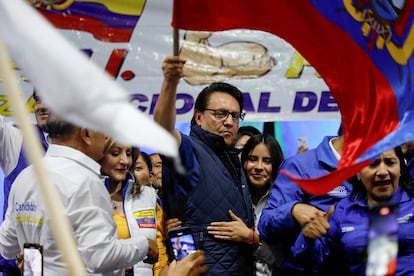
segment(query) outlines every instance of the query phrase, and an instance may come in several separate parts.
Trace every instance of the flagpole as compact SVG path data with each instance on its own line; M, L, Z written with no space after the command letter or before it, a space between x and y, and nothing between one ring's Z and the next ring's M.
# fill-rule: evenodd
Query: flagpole
M179 54L179 29L175 28L173 28L173 54L174 56L178 56Z
M23 134L23 145L29 161L33 166L38 179L41 193L49 219L51 229L58 248L62 254L62 258L68 270L68 275L84 275L86 271L82 260L78 250L72 233L72 229L67 218L64 213L64 209L60 200L60 196L55 186L46 172L45 166L42 159L43 154L40 140L28 115L22 94L21 90L19 87L11 65L11 59L2 40L0 38L0 76L3 76L3 81L5 90L13 108L15 118Z

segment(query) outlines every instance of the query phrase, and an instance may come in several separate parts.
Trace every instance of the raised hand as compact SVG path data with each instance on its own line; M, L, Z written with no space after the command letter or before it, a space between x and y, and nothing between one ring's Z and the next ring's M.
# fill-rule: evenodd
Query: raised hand
M183 76L183 69L185 62L185 60L181 59L177 56L169 56L164 59L162 66L162 70L164 75L164 78L168 81L174 82L178 82Z

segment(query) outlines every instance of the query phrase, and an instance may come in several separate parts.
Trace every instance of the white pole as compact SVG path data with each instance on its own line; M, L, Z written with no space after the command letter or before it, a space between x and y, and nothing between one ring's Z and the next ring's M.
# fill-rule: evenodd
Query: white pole
M6 92L14 112L14 115L23 133L23 143L26 154L29 161L33 165L39 181L40 189L50 221L50 226L58 248L62 253L62 258L68 269L68 273L73 276L84 275L86 271L74 239L71 227L68 220L63 211L64 209L58 192L55 186L46 172L42 157L43 155L40 140L36 132L26 109L21 90L17 83L15 75L11 65L11 60L1 39L0 40L0 76L2 76Z

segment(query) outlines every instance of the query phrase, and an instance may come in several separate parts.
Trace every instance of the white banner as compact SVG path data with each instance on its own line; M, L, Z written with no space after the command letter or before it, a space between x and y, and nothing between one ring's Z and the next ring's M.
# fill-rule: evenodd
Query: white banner
M246 121L269 121L339 119L340 116L337 105L324 81L320 78L312 67L288 43L273 35L259 31L235 30L216 33L188 32L180 30L180 55L187 59L184 78L179 85L177 99L177 121L189 121L192 115L194 102L199 91L213 81L224 81L234 84L244 92L245 100ZM91 27L86 31L60 29L62 33L104 70L108 71L131 94L131 101L138 109L147 114L152 115L162 81L161 65L164 57L172 54L171 1L159 0L122 0L128 5L141 5L140 16L128 41L109 42L103 38L97 39L98 28ZM128 7L119 7L109 0L83 1L55 1L63 4L50 4L51 1L32 1L39 10L46 15L50 10L58 12L52 17L55 21L61 11L70 10L71 5L93 5L99 2L108 11L115 14L120 13L124 14ZM34 89L22 71L15 69L28 100L28 108L32 105L31 95ZM12 112L2 87L0 87L0 115L11 118ZM99 9L95 12L103 14ZM26 48L30 52L30 44ZM43 62L39 60L39 67Z

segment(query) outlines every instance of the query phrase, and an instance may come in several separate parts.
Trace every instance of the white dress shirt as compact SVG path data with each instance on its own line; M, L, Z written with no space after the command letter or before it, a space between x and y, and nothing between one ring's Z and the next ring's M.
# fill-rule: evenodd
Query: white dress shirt
M89 275L123 275L123 268L130 266L144 259L148 252L148 240L144 237L136 237L124 240L118 240L116 227L112 215L111 201L100 174L100 167L98 163L81 152L70 147L55 145L50 145L44 159L47 170L58 190L65 210L63 215L67 216L71 225L76 243ZM12 186L6 218L0 228L0 252L4 257L12 259L22 250L24 242L41 243L44 248L44 275L67 275L65 265L62 261L61 254L58 250L48 223L49 219L39 191L37 180L33 167L30 166L21 172Z

